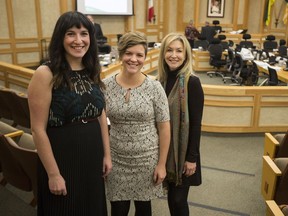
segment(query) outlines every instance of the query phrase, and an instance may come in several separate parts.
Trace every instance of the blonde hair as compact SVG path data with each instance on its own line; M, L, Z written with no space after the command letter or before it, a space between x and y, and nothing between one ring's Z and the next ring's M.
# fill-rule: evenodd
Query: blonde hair
M163 38L161 45L159 57L158 62L158 79L161 83L162 82L166 81L169 68L165 60L165 54L167 50L169 45L173 42L178 40L179 41L183 44L183 48L185 53L186 53L186 58L183 63L179 72L178 75L183 74L186 78L193 74L192 63L192 54L190 45L184 34L180 33L173 32L168 34Z
M147 52L148 48L147 43L147 39L144 33L136 31L134 32L130 32L126 33L122 36L121 37L118 43L118 50L120 61L127 49L133 46L138 45L143 45L143 46L145 50L145 57L147 56Z

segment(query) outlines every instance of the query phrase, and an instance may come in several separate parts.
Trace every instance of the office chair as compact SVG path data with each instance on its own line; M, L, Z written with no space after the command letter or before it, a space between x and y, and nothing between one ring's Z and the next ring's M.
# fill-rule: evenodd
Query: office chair
M278 85L282 86L286 86L286 83L280 82L280 80L278 78L277 72L274 68L268 67L269 76L259 85L261 86L265 85L272 86L278 86Z
M286 45L286 41L284 39L280 39L279 43L278 52L281 57L286 57L287 59L287 49L288 47Z
M205 37L199 36L197 40L194 41L194 48L198 48L201 47L204 49L202 50L207 50L208 46L209 46L209 42L207 41Z
M244 40L240 41L239 45L242 47L247 48L253 48L253 43L252 41L248 41L248 39L251 39L251 35L249 34L244 34L243 33L242 38Z
M226 64L227 72L230 73L230 76L226 76L226 74L223 78L223 81L225 84L227 80L231 80L233 83L238 84L239 82L239 81L236 77L234 73L235 73L234 68L236 60L235 57L235 53L233 49L229 48L228 49L228 54L226 60Z
M154 48L154 46L155 42L148 42L148 48Z
M235 59L233 67L234 69L232 74L232 78L234 83L233 85L242 85L243 81L243 76L244 62L240 54L238 53L236 53L234 59L235 57Z
M279 42L279 46L286 45L286 40L282 39L280 39Z
M217 71L208 71L207 73L211 78L214 73L217 76L221 76L222 78L222 79L226 76L221 72L219 70L220 68L226 65L226 60L222 58L223 47L222 46L220 43L220 39L216 38L214 38L208 48L208 49L210 56L210 62L209 60L210 65L217 69L215 70Z
M226 39L226 35L224 35L220 34L219 36L218 34L218 38L219 38L221 42L220 41L221 46L222 44L223 50L228 50L229 46L228 40L227 42Z
M218 20L213 20L212 23L214 26L215 31L219 34L220 33L222 32L222 27L218 24L220 24L220 21Z
M267 35L267 36L264 42L263 43L263 49L269 52L272 52L273 50L278 48L277 40L276 42L275 40L275 36L273 35Z
M251 74L252 78L252 83L253 85L257 85L259 80L259 69L257 65L254 61L252 61L252 65L251 70L252 70Z
M200 37L205 37L206 39L209 43L210 44L216 34L216 32L214 26L203 26L201 29Z
M98 48L99 54L109 54L111 51L111 46L107 44L98 44Z
M234 45L234 42L232 40L228 40L228 45L231 49Z

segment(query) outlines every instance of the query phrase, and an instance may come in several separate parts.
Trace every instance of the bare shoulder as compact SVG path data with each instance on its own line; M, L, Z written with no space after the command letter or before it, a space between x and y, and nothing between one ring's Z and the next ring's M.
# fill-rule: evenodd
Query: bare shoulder
M39 91L39 89L42 89L47 90L51 88L51 83L53 76L52 72L51 71L48 66L42 65L35 70L35 71L31 80L29 84L28 91L29 92L34 91L32 90Z
M38 67L35 71L31 80L31 84L32 83L36 81L36 82L41 85L45 85L50 84L53 77L53 75L49 67L45 65L42 65Z
M35 79L43 79L43 81L46 80L50 80L50 82L53 77L53 75L49 67L45 65L42 65L38 67L35 71L33 77Z

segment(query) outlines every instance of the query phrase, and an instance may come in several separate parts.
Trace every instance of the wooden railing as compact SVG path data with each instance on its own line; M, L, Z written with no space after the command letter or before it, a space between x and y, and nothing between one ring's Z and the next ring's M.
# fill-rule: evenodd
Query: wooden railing
M13 89L26 93L27 89L27 88L32 77L34 72L34 70L15 65L3 62L0 62L0 85L4 87Z

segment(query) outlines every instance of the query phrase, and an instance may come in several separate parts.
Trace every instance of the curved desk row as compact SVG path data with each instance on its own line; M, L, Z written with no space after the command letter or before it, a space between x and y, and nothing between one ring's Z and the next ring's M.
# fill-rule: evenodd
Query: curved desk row
M256 86L229 86L207 85L203 84L205 99L204 116L203 114L202 129L206 132L233 133L275 132L286 132L288 128L288 87ZM18 90L26 93L26 89L34 71L29 69L6 63L0 61L0 85ZM159 50L153 50L148 52L148 55L144 65L143 72L147 74L156 70L158 60ZM121 71L121 66L120 62L103 69L101 76L104 78Z
M286 132L288 128L288 87L284 86L279 87L265 86L227 86L203 85L205 97L205 104L202 125L203 131L210 132L237 133L266 132Z

